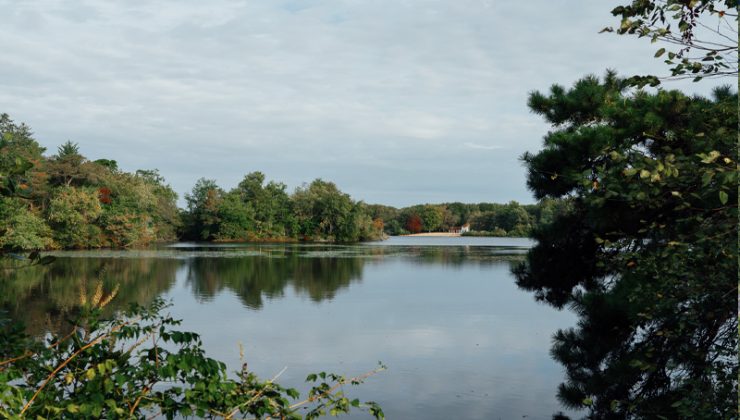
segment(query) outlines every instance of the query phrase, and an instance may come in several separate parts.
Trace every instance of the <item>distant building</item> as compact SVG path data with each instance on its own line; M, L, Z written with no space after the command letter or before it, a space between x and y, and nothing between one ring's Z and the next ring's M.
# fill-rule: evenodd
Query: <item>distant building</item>
M471 224L467 223L461 226L454 226L449 229L449 233L462 234L470 231L470 225Z

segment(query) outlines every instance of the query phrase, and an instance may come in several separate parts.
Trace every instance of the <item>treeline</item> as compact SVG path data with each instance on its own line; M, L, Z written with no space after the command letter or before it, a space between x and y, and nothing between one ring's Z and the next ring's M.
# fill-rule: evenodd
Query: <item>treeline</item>
M470 230L466 235L523 237L529 235L533 227L541 223L548 223L569 205L565 200L544 199L536 204L526 205L513 201L506 204L490 203L467 204L458 202L450 203L417 205L399 209L382 205L368 205L372 219L383 220L386 234L399 235L427 232L445 232L468 225Z
M383 222L370 217L367 205L362 202L352 200L349 195L339 190L335 184L319 179L296 189L292 194L288 194L286 184L274 181L265 182L265 175L260 172L253 172L246 175L236 187L228 191L219 187L214 180L200 178L190 193L186 194L187 210L183 213L184 229L183 238L191 240L235 241L295 241L352 242L383 239Z
M153 241L169 241L177 239L180 226L180 215L176 204L177 194L167 185L156 170L130 173L119 170L115 161L105 159L90 161L81 154L76 144L68 142L59 147L56 154L44 157L45 149L34 139L28 125L14 123L7 114L0 114L0 205L0 248L6 250L19 250L65 248L122 247L144 245Z
M56 154L47 156L27 125L14 123L7 114L0 114L0 250L70 249L110 247L115 248L143 246L151 243L180 240L215 241L284 241L351 242L379 240L388 235L443 231L469 224L473 235L527 236L535 224L550 221L563 205L563 201L545 200L535 205L483 203L475 204L453 203L418 205L399 209L381 205L370 205L354 200L333 183L318 179L289 193L284 183L266 180L261 172L248 173L237 186L227 191L212 180L201 178L185 197L187 209L178 209L177 195L156 170L141 170L131 173L120 170L115 160L106 159L90 160L81 154L77 144L68 141L57 149Z

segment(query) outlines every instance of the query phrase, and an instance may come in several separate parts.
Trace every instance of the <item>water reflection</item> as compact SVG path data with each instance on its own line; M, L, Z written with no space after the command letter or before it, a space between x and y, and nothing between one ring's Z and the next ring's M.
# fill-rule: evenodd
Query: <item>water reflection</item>
M548 356L551 332L573 323L572 316L535 303L529 293L518 290L509 272L510 261L521 258L522 247L396 245L392 246L258 245L231 244L227 245L180 244L156 249L129 251L58 252L55 265L0 274L0 305L10 310L13 317L24 320L34 334L61 328L64 319L74 312L82 284L90 290L100 278L108 291L120 283L120 294L107 309L114 310L132 302L146 303L159 294L172 301L171 316L183 319L182 329L200 333L209 354L236 370L241 364L237 342L242 342L250 365L259 376L270 377L290 365L280 379L285 385L301 389L306 375L318 369L351 375L366 372L380 359L391 369L365 383L356 391L362 398L380 402L389 418L546 418L561 408L555 399L556 388L562 377L561 369Z
M57 260L53 265L3 272L4 281L0 282L0 306L9 311L12 318L24 320L30 333L38 335L50 331L58 333L79 305L79 295L82 288L92 289L101 280L105 290L110 291L119 284L119 294L106 309L107 313L123 308L133 302L144 304L169 291L174 284L179 270L186 270L186 283L197 300L206 303L225 290L236 295L245 307L258 311L267 300L282 298L289 287L296 295L305 296L315 303L331 299L354 282L362 282L364 266L386 260L400 260L413 265L427 265L458 266L474 264L488 265L519 258L523 250L517 247L421 246L347 246L312 245L206 245L181 244L160 249L129 251L96 251L56 252Z
M8 312L12 318L22 320L31 334L40 335L46 332L60 333L67 327L66 322L80 306L80 290L94 290L98 282L102 282L104 290L111 291L119 284L118 294L104 310L105 315L126 307L131 302L146 304L155 297L168 290L175 282L177 269L182 265L183 261L172 259L123 259L101 258L58 258L56 262L49 266L35 266L17 270L10 270L2 273L3 279L0 283L0 306Z
M251 309L260 309L263 305L263 296L271 299L282 297L286 288L290 284L298 295L306 295L315 302L334 298L338 290L347 287L352 281L361 281L364 258L335 258L321 257L307 258L297 254L287 254L283 258L269 257L223 258L194 258L188 262L187 282L192 288L194 295L203 300L210 300L224 289L229 289L238 296L243 304Z

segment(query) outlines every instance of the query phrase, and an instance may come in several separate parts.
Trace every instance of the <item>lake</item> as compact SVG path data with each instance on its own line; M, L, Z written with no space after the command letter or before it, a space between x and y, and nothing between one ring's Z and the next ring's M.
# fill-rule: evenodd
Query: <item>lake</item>
M39 334L59 327L66 313L76 304L82 283L91 289L100 278L108 291L120 283L120 293L110 306L120 308L133 301L146 303L158 295L172 301L171 314L184 320L182 329L200 333L210 356L225 361L234 370L239 368L239 342L243 344L248 367L266 379L287 367L278 382L306 392L302 382L309 372L326 371L353 376L372 370L381 360L389 369L367 379L363 385L349 389L351 396L380 403L389 419L498 419L545 418L562 409L555 397L557 386L563 379L563 369L549 357L551 334L576 322L572 314L535 302L532 294L517 289L510 271L511 264L521 259L531 241L519 238L443 238L395 237L385 242L356 245L292 244L216 244L180 243L145 250L57 252L54 265L12 272L0 285L0 302L13 316L23 319L32 333Z

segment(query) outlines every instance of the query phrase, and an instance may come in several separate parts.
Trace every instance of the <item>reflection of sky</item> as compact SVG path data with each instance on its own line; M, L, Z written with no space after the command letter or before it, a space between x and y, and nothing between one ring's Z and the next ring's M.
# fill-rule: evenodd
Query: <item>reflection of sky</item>
M352 375L371 370L379 359L390 368L351 392L356 396L381 403L389 419L430 418L545 418L562 409L555 399L556 388L563 376L561 367L549 358L550 338L555 329L570 326L575 319L572 315L535 302L531 294L518 290L509 271L509 263L443 265L438 263L418 264L405 257L368 261L364 266L361 282L353 282L333 299L316 303L288 286L283 297L267 300L260 311L247 310L230 290L223 290L209 302L199 302L185 283L186 267L178 272L177 284L167 295L174 299L173 316L184 318L183 329L201 332L210 355L227 362L235 370L238 366L238 342L243 342L250 367L263 377L270 377L287 365L288 369L280 378L284 385L299 387L308 373L323 370Z
M509 247L524 247L528 248L534 245L534 241L528 238L504 237L477 237L463 236L455 237L433 236L394 236L382 242L374 242L369 244L380 245L429 246L486 246Z

